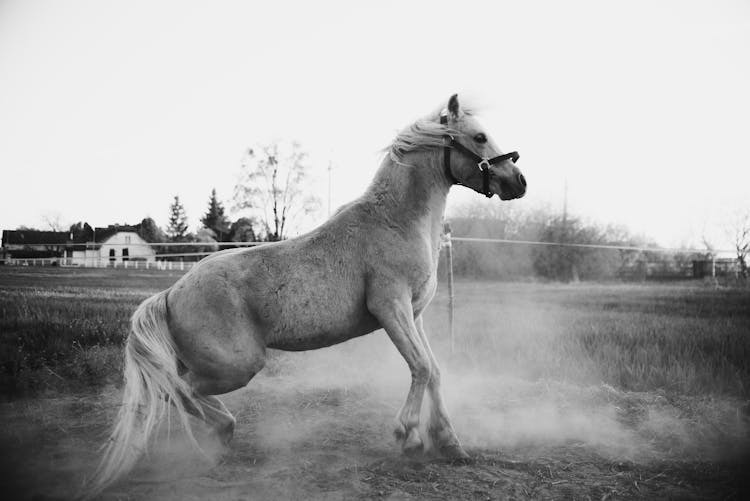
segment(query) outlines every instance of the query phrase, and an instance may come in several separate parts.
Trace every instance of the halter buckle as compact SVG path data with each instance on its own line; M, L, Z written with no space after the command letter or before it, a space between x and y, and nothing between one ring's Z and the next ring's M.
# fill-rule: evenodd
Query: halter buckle
M488 160L490 159L484 158L477 164L481 172L489 169L491 165Z

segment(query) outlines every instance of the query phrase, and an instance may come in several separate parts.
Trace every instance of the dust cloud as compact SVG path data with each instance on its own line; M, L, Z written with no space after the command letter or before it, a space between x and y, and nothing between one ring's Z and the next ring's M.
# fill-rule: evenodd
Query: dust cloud
M741 455L748 447L747 419L738 411L738 402L716 397L680 397L659 392L626 392L598 381L595 373L574 353L564 353L575 377L553 377L541 370L542 366L561 357L553 338L558 321L552 311L543 316L526 309L519 315L531 319L522 325L518 318L504 318L505 334L489 339L494 329L486 314L480 326L476 318L456 327L458 332L473 332L473 341L452 355L439 315L425 320L442 371L443 390L456 433L471 455L500 452L510 458L583 449L607 460L646 463L661 460L725 460ZM244 389L220 397L237 419L235 437L228 448L221 447L205 433L198 433L203 453L197 452L178 430L162 431L149 456L132 475L128 485L149 486L165 480L201 478L201 482L219 482L231 494L225 479L244 478L237 485L239 492L250 484L260 498L305 498L306 492L298 492L301 476L309 476L305 482L332 484L343 481L337 477L318 479L321 464L327 465L326 472L348 472L356 480L356 470L383 461L401 461L401 452L392 434L396 414L407 396L411 377L405 363L383 330L327 349L296 353L269 351L266 367ZM518 354L518 345L534 350L539 367L522 362L530 357ZM423 411L423 424L429 400L426 396Z
M748 435L746 421L738 415L735 402L708 397L679 401L659 393L624 392L602 383L569 382L545 378L530 379L526 371L516 374L506 369L488 370L489 363L466 363L468 359L450 356L442 342L434 343L442 369L443 390L452 420L460 439L469 450L517 449L533 445L549 447L568 445L585 446L608 458L638 461L689 456L714 459L740 452ZM377 443L380 450L398 453L398 447L391 435L395 416L405 399L410 383L410 374L405 363L384 333L380 332L323 350L300 353L272 353L267 368L248 387L225 399L231 410L238 412L238 426L251 425L258 446L276 454L291 451L310 437L320 435L350 420L360 429L369 429L373 436L353 436L354 441ZM426 422L429 398L425 397L422 419ZM286 409L283 414L274 413L279 407Z

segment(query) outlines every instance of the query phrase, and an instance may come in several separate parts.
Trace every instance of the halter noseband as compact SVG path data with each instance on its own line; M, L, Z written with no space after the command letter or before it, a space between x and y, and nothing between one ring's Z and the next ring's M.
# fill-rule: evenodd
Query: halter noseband
M497 164L505 160L510 159L514 164L521 157L516 151L490 158L481 157L456 140L452 135L448 134L445 137L448 142L444 148L444 166L447 177L455 184L464 185L453 174L450 168L450 154L452 147L466 155L476 162L479 169L482 173L483 179L483 194L490 199L494 194L490 189L490 179L491 175L490 166ZM440 123L447 125L448 121L448 114L440 114Z

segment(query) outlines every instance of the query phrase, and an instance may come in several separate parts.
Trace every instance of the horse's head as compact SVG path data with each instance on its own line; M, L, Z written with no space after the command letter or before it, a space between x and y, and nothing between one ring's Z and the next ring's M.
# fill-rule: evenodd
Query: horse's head
M446 176L454 183L466 186L489 197L497 193L502 200L521 198L526 192L526 180L514 163L520 158L516 152L503 154L495 143L472 115L462 110L456 93L449 100L447 107L440 117L441 122L453 133L448 137L444 157L444 165Z

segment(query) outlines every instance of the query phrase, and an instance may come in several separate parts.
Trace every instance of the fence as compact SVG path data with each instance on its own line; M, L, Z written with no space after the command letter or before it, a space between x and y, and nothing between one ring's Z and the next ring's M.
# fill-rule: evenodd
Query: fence
M694 249L658 248L595 244L587 244L464 237L452 237L447 233L444 239L444 244L449 243L511 244L515 246L533 246L579 248L598 250L629 251L644 253L658 253L676 255L691 255L710 256L695 260L677 262L670 260L638 259L631 268L623 271L619 278L655 278L659 279L678 278L701 278L709 276L736 274L738 269L733 259L717 259L704 249ZM105 256L90 256L82 258L62 257L28 258L16 258L12 257L0 258L0 264L14 266L47 266L171 270L185 271L193 267L197 261L192 258L201 258L223 249L262 245L266 242L162 242L160 243L131 243L128 247L141 246L155 247L163 252L152 256L156 260L149 260L120 256L115 259ZM198 252L164 252L167 248L186 247L212 249ZM60 244L59 247L79 246L82 244Z
M445 250L448 286L449 336L451 353L455 346L454 323L453 243L470 242L489 244L505 244L535 246L552 246L603 250L630 251L648 253L690 254L705 256L709 254L706 250L690 249L672 249L609 245L509 240L503 239L488 239L464 237L451 237L448 227L441 244ZM705 276L717 277L717 260L728 270L728 260L718 260L711 253L709 259L700 261L677 261L667 259L660 261L642 259L638 261L633 276L623 278L645 278L651 269L657 271L652 278L701 278ZM89 267L155 270L176 270L183 271L191 269L198 261L173 261L166 258L199 257L209 255L216 251L200 252L164 253L155 255L158 260L112 260L104 258L88 261L84 261L83 265ZM0 260L0 264L22 266L82 266L71 258L60 257L58 258L22 258L18 259L10 258ZM236 242L192 243L161 243L137 244L163 248L182 246L194 246L199 245L210 246L216 249L261 245L261 242Z
M138 270L178 270L183 271L188 270L194 266L199 261L173 261L159 260L155 261L141 260L132 260L110 261L104 258L98 259L89 259L82 263L78 263L72 258L60 258L10 258L0 259L0 263L9 266L54 266L65 267L129 269Z

